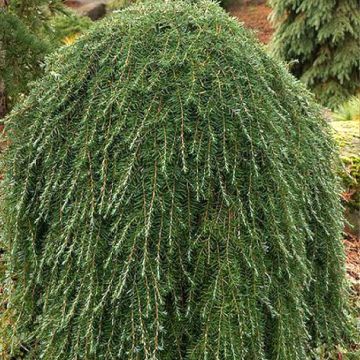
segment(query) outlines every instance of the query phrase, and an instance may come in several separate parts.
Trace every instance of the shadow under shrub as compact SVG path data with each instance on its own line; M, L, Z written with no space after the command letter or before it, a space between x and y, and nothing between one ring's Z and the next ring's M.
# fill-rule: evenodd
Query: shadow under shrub
M208 2L176 2L137 4L96 25L73 46L63 48L49 59L45 77L37 83L30 95L7 119L6 126L11 144L7 154L3 213L6 243L9 250L9 310L14 314L11 329L14 349L20 340L29 349L28 358L57 359L306 359L321 344L335 345L345 340L348 327L343 247L341 242L342 220L336 176L330 165L334 159L333 146L326 123L304 87L267 55L249 33L215 4Z

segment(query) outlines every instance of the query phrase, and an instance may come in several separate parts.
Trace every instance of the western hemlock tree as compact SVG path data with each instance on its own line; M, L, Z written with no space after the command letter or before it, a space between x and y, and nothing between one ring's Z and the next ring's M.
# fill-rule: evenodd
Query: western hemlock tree
M9 310L14 313L12 327L14 344L19 338L29 350L29 358L76 360L81 359L307 359L314 347L321 343L334 344L342 341L347 325L343 248L341 242L342 216L335 176L330 164L334 158L333 145L325 122L304 87L268 56L248 32L213 2L175 2L137 4L98 24L73 46L63 48L49 58L46 73L23 103L14 110L7 120L10 147L5 160L5 192L3 202L4 236L9 249Z
M340 1L326 0L313 1L309 0L300 1L296 0L269 0L273 9L272 18L276 31L273 38L272 47L275 54L287 62L298 61L291 65L291 70L295 76L299 78L313 91L320 102L328 107L333 108L342 103L350 96L360 91L360 8L357 0L344 0Z

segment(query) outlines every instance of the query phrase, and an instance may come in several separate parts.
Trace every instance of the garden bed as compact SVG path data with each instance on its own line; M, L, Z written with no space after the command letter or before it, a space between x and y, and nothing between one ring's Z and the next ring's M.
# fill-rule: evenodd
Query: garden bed
M265 1L243 1L243 2L229 6L229 10L230 14L238 19L245 24L245 26L251 29L255 32L258 37L260 41L266 44L270 41L273 31L273 29L268 19L268 17L271 11L270 7L266 3Z

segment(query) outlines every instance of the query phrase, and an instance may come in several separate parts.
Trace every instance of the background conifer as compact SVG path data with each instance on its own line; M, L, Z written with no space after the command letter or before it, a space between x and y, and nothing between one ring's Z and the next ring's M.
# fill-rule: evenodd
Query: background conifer
M333 108L344 102L348 97L360 91L360 9L358 0L343 0L339 1L325 0L269 0L273 9L272 18L276 28L272 46L275 54L287 62L297 61L289 66L295 76L299 78L313 91L320 102L328 107Z
M48 21L53 14L64 12L62 4L62 0L0 0L0 118L3 117L18 99L20 95L28 93L28 84L42 74L42 66L44 57L53 48L48 36L53 32Z
M185 359L189 360L236 359L307 359L317 345L325 343L330 346L342 342L347 324L341 213L335 175L331 166L334 154L326 123L305 88L272 59L243 27L212 2L145 3L130 7L101 22L72 46L63 48L49 59L45 75L22 104L12 112L6 123L10 144L4 164L6 172L3 199L4 238L7 245L9 310L13 315L11 328L14 347L21 341L30 358L47 360L104 359Z

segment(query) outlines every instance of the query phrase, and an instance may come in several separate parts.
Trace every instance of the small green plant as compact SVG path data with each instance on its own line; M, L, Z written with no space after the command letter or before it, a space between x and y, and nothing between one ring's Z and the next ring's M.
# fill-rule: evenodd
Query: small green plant
M123 9L124 8L136 2L136 0L113 0L108 3L107 4L107 8L110 12Z
M52 42L57 42L60 44L66 43L71 39L75 38L82 34L90 28L93 22L90 18L83 16L79 16L72 12L68 10L67 14L61 14L53 18L49 23L53 30L51 38Z
M333 115L336 120L343 121L359 121L359 125L360 123L360 95L352 97L343 104L338 107L335 111Z

